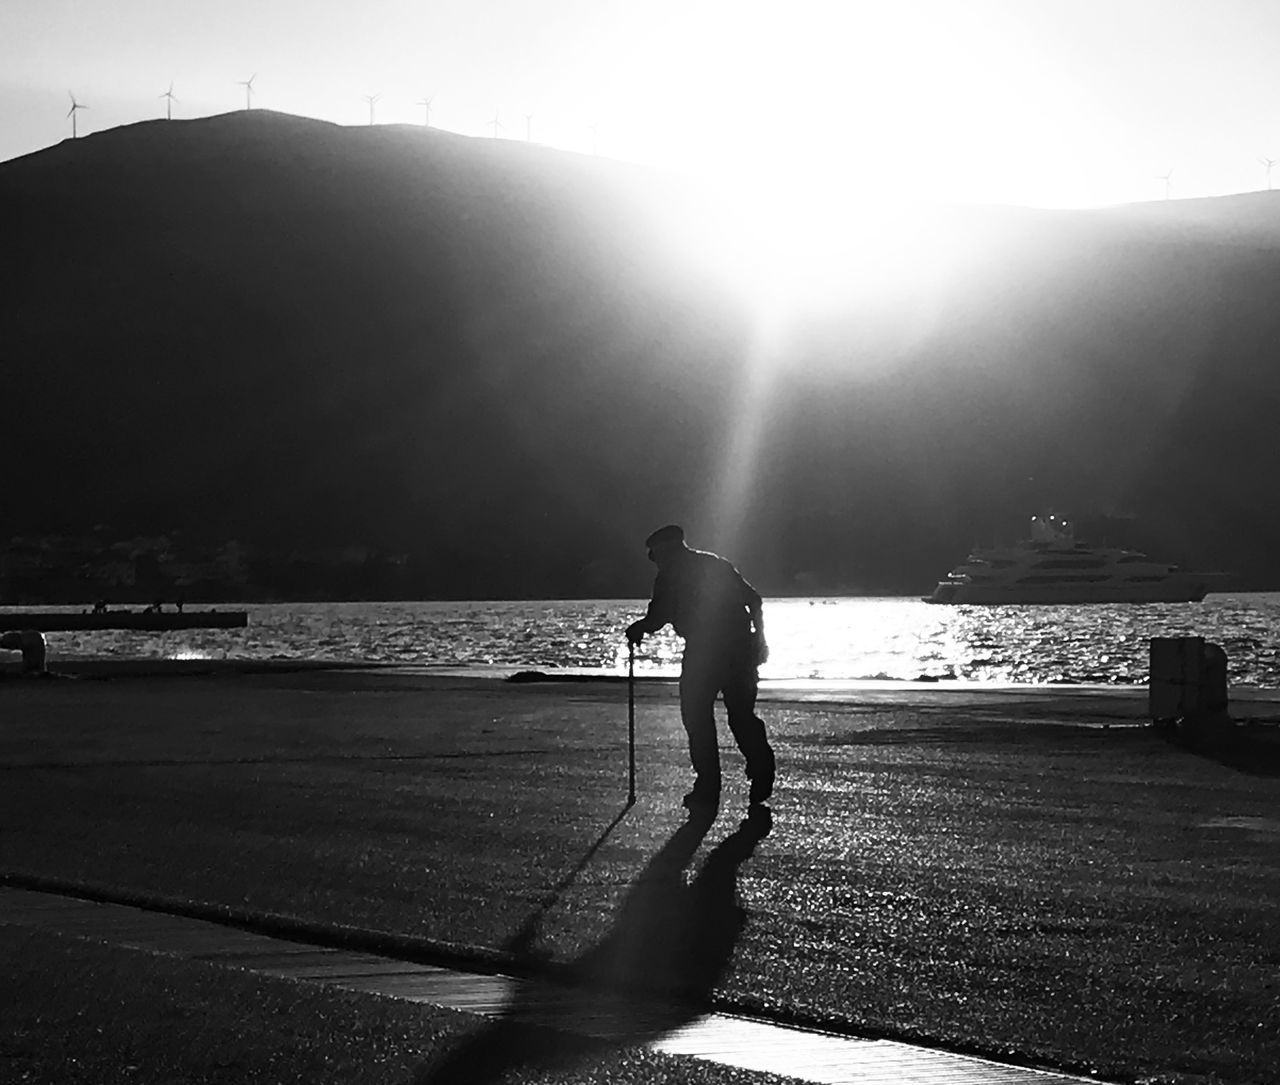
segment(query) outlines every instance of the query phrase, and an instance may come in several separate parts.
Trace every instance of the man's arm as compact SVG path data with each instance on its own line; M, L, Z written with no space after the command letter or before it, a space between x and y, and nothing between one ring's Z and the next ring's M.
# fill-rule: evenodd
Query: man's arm
M646 634L655 633L674 619L674 601L669 578L659 574L655 580L653 594L644 616L628 626L626 633L628 641L638 645Z

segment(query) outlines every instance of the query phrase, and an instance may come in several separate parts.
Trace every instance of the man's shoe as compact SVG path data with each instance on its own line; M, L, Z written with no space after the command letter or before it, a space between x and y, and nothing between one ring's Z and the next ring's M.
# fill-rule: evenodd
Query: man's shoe
M749 796L749 803L753 805L765 802L772 794L776 770L775 757L771 747L767 746L757 765L748 767L748 775L751 781Z
M720 790L696 785L693 789L682 798L682 805L689 810L714 810L718 808L720 801Z

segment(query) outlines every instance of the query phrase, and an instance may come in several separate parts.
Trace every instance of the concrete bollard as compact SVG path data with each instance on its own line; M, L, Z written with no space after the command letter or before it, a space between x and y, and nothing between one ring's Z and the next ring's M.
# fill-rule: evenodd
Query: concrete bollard
M45 673L47 652L45 637L41 631L30 630L11 631L0 634L0 649L4 649L20 651L22 655L24 673L35 674Z

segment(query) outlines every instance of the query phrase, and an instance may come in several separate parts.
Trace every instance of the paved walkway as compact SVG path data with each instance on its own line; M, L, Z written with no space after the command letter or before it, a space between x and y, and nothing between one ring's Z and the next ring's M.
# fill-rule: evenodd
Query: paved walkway
M621 1023L627 1036L636 1036L636 1002L610 1005L610 1000L561 986L529 983L502 976L475 974L277 939L213 923L120 905L93 902L60 895L0 887L0 925L30 926L137 949L205 961L266 974L434 1004L487 1017L510 1019L515 1009L521 1024L541 1024L606 1039L617 1038ZM1075 1085L1096 1079L1039 1071L882 1040L866 1040L792 1028L740 1017L713 1013L665 1033L661 1027L662 1007L654 1004L651 1050L832 1085Z

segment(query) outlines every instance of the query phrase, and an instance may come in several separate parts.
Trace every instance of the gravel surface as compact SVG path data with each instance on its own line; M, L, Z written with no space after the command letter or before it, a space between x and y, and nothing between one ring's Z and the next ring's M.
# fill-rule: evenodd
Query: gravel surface
M1134 699L956 694L931 689L808 698L776 691L764 709L781 765L770 832L748 849L735 846L747 799L737 751L725 749L728 794L716 824L691 834L678 805L688 774L673 688L645 683L638 704L640 802L626 812L626 688L585 684L520 686L386 673L299 672L0 684L0 870L403 936L438 946L499 951L580 968L607 968L628 981L669 983L710 1004L1124 1079L1262 1085L1280 1062L1280 777L1263 735L1254 757L1212 760L1138 725Z

